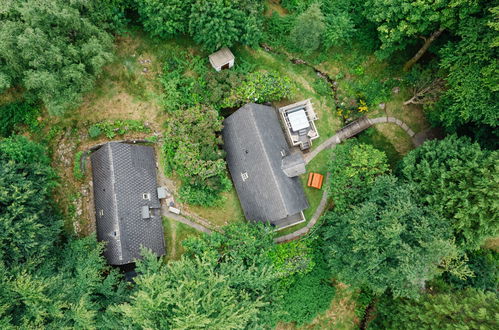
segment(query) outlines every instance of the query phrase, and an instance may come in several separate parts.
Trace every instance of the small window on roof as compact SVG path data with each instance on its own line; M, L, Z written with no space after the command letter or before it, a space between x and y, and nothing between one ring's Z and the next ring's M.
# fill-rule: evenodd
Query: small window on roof
M142 196L144 200L150 200L151 198L150 193L143 193L143 196Z
M281 151L281 156L284 157L286 156L286 152L283 148Z
M242 173L241 174L241 175L243 182L247 180L248 178L248 173L246 172Z
M100 211L99 209L99 215L101 218L104 214L104 212L102 208Z

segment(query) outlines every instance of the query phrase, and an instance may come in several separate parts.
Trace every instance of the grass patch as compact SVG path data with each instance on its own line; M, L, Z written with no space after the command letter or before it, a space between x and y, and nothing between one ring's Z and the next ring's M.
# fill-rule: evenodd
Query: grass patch
M382 134L375 128L371 127L358 135L357 140L361 143L371 145L377 149L384 151L386 155L391 169L394 170L399 161L403 158L403 155L399 153L389 139Z
M124 120L106 121L97 123L91 126L88 131L89 136L94 139L100 137L103 133L109 140L117 136L120 136L130 132L143 132L148 133L152 130L150 128L144 125L144 123L138 120L133 120L128 119Z
M80 181L84 179L85 175L86 174L82 171L81 164L81 160L83 153L83 151L78 151L75 155L74 159L73 170L73 174L76 180Z
M235 222L239 222L246 221L236 192L234 187L228 192L222 193L222 197L226 200L220 206L214 207L208 207L196 206L188 205L188 210L209 221L214 225L218 227L227 225L227 224Z
M185 251L185 249L182 244L185 239L191 237L197 237L203 234L200 232L182 223L173 220L163 216L163 222L165 239L166 255L167 260L178 260Z
M305 194L307 199L309 203L309 207L304 212L305 217L307 221L282 230L277 232L277 236L283 236L305 227L308 224L316 210L322 198L323 193L326 188L327 183L325 181L321 190L313 188L307 186L308 177L308 173L312 172L316 172L322 174L326 176L331 149L326 149L318 154L307 166L307 173L300 176L300 179L304 188Z
M358 320L355 314L355 297L356 293L355 290L339 282L336 286L336 294L329 309L324 313L318 316L308 325L298 328L301 329L336 329L340 330L345 329L356 329L358 326Z

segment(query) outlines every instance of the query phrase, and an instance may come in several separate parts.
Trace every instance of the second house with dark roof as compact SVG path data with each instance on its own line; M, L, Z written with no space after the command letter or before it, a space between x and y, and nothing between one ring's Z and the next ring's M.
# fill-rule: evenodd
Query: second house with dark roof
M110 265L122 265L132 263L137 259L141 258L141 248L147 248L160 257L165 254L165 246L160 205L157 191L156 164L153 148L148 146L111 142L105 144L91 155L93 179L94 200L96 215L97 239L106 243L104 255Z
M279 230L305 221L303 210L309 207L302 185L298 176L305 173L305 163L300 152L292 152L286 140L278 119L275 109L269 106L251 103L244 106L225 119L223 132L224 148L227 154L227 163L246 218L251 221L258 221L271 224Z

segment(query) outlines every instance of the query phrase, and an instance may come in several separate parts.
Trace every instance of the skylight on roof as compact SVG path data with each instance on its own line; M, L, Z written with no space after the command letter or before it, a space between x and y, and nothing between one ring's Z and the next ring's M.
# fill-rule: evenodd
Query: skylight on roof
M247 172L243 172L245 173L241 173L241 175L243 182L247 180L248 178L249 177Z

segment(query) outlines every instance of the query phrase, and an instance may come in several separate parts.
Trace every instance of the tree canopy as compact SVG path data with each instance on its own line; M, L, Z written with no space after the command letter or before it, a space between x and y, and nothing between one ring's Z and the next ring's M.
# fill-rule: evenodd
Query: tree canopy
M55 183L55 174L50 165L50 161L41 145L32 142L21 136L15 136L0 141L0 206L0 255L0 259L6 267L11 267L25 263L39 263L41 259L47 255L60 230L61 220L53 208L51 197Z
M498 34L487 23L491 21L491 15L487 15L481 18L470 18L459 23L459 27L457 31L457 41L447 43L439 52L441 59L439 66L447 74L444 79L447 83L447 90L443 92L439 101L434 108L430 110L430 115L435 118L446 127L452 130L459 126L470 122L495 127L499 124L499 95L498 90L499 82L497 65L498 45L494 44L494 39Z
M57 181L44 147L21 136L15 136L0 141L0 307L0 324L3 329L18 328L96 328L102 322L107 305L121 300L124 294L123 287L115 271L110 270L101 255L103 246L92 236L84 239L75 239L64 235L62 231L62 220L52 200L53 189Z
M357 144L354 140L350 140L335 147L332 153L331 160L329 161L330 181L328 184L328 193L333 199L335 206L335 210L342 211L359 202L363 199L378 176L389 172L386 156L384 152L380 151L369 145L363 144Z
M262 18L263 4L261 0L215 0L211 1L197 0L180 1L144 0L137 0L137 9L142 23L147 31L156 36L168 38L181 34L189 34L195 41L209 51L213 51L225 46L230 47L237 43L255 46L260 40L262 33Z
M423 2L416 2L408 0L387 1L381 0L368 0L365 6L366 18L376 23L380 38L382 43L380 50L383 55L387 56L393 53L394 51L403 49L417 41L419 37L423 37L426 42L432 42L431 37L433 33L447 29L453 29L461 17L469 16L470 14L478 12L479 8L478 1L458 0L431 1Z
M395 329L399 328L410 329L483 329L494 328L497 323L497 312L499 305L496 294L489 292L485 293L479 290L473 289L466 289L466 290L443 293L429 294L418 300L406 299L398 299L394 301L387 299L381 301L378 307L377 317L371 326L375 329Z
M325 18L321 11L320 4L318 3L313 3L308 9L297 17L296 22L290 34L290 40L292 45L299 50L305 53L309 53L315 50L320 46L326 26L324 22Z
M99 1L61 1L12 0L7 2L0 12L0 38L3 42L0 46L0 91L16 86L22 86L31 97L42 100L50 113L59 115L79 104L83 94L92 88L95 79L102 71L102 67L112 59L112 36L105 30L111 28L114 15L114 1L106 4Z
M487 237L493 237L498 234L499 226L498 218L499 210L499 168L499 152L482 150L477 143L471 143L469 139L452 135L440 141L434 140L428 141L418 148L410 152L403 160L401 164L401 173L403 178L414 184L417 195L422 202L443 217L452 227L458 243L466 249L477 249Z
M426 281L431 279L439 273L438 266L443 258L456 255L456 248L453 244L450 232L443 222L428 209L417 204L410 187L390 176L380 176L374 183L365 200L347 212L330 212L325 215L326 225L322 231L325 242L323 248L327 260L333 273L339 280L355 286L370 288L375 294L380 294L388 290L396 296L417 296Z
M165 264L153 254L146 254L146 259L137 263L137 270L140 274L135 280L137 288L131 297L130 302L110 308L112 312L116 314L115 319L118 325L125 328L130 327L164 329L186 329L201 328L224 329L244 329L250 321L254 320L259 309L264 304L258 299L252 299L248 293L233 287L227 282L228 278L216 271L218 261L212 256L206 255L201 257L185 258L170 264Z

